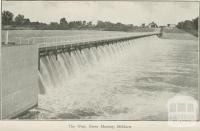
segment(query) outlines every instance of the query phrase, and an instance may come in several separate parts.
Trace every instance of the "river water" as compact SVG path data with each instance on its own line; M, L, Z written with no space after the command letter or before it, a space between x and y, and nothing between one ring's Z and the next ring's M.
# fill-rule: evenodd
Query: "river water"
M80 51L73 52L70 54L67 53L58 55L58 60L56 60L54 56L46 57L41 59L41 69L39 73L40 77L40 86L39 105L37 109L35 109L37 113L34 119L78 119L101 120L167 120L167 103L169 99L177 95L186 95L198 99L198 47L197 40L177 40L161 39L156 36L149 37L138 39L102 47L87 49Z

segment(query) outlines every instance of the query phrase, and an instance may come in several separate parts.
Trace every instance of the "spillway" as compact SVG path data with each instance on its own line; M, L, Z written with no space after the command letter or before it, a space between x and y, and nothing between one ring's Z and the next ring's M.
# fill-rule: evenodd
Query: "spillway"
M88 48L80 50L76 50L71 52L62 53L58 54L57 59L56 59L55 55L48 56L41 58L40 62L41 64L41 70L39 73L41 86L40 91L41 93L45 93L46 90L48 94L48 89L51 88L59 88L65 86L65 82L66 84L68 80L81 75L88 72L94 68L94 67L98 67L102 64L107 62L110 60L115 59L115 60L119 59L125 55L126 51L127 50L133 48L134 44L133 45L134 40L131 41L121 42L120 43L108 45L97 47Z
M191 96L197 98L197 59L197 46L196 41L168 40L161 39L156 36L145 37L145 38L130 40L102 46L82 49L58 54L57 59L54 54L40 58L40 71L38 72L40 79L40 89L38 112L35 119L74 119L127 120L167 120L167 115L166 106L167 100L177 94L186 94Z

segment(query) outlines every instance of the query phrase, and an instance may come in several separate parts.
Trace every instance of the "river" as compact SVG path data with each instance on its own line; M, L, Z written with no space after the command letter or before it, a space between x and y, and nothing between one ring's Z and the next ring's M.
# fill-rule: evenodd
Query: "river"
M39 96L39 103L38 108L30 111L34 113L33 119L78 119L101 120L167 120L167 103L170 98L179 95L186 95L198 99L198 47L197 40L183 40L161 39L155 36L145 38L137 39L104 47L83 50L82 52L78 51L70 54L60 54L57 61L53 56L41 59L40 84L42 93Z

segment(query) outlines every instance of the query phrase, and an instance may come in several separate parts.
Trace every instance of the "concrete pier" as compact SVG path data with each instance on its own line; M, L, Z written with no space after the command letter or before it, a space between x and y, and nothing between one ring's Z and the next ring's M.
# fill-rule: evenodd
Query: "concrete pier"
M38 98L38 71L37 69L38 65L37 60L38 62L38 50L36 46L34 45L23 45L19 46L11 45L5 45L1 47L2 68L1 66L2 79L1 83L2 87L2 118L5 119L16 117L25 111L35 106L37 106Z

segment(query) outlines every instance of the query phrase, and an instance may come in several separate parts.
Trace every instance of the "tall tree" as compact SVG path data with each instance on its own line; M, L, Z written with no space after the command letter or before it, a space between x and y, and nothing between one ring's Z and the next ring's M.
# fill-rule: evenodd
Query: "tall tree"
M5 25L11 25L13 21L13 17L14 17L13 13L12 13L8 11L3 11L2 14L2 24Z
M67 25L67 22L65 18L61 18L60 21L60 25Z
M60 29L67 29L68 27L68 23L65 18L61 18L60 21Z
M15 24L18 25L23 25L25 21L24 19L24 15L19 14L19 15L15 17Z

